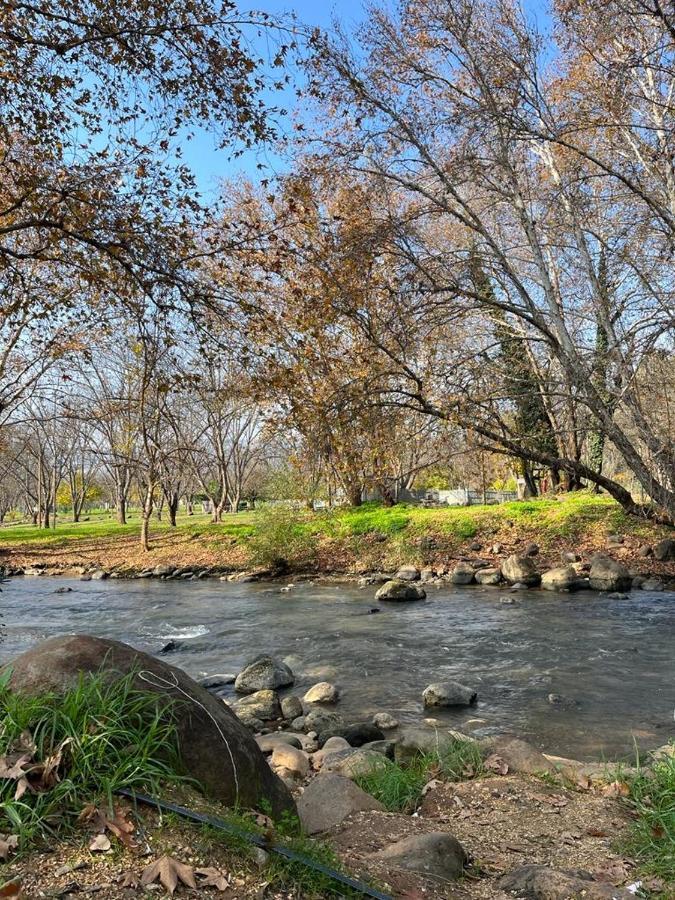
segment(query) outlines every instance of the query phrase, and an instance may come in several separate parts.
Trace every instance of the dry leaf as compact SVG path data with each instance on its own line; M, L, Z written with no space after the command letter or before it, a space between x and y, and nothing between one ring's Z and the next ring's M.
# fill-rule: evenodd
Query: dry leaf
M103 833L98 833L92 840L89 845L89 850L93 852L108 852L111 848L111 843L107 836Z
M13 898L13 900L22 900L24 896L22 889L21 881L12 881L0 887L0 898Z
M138 885L138 877L132 872L126 872L118 881L121 887L125 887L136 888Z
M111 819L98 808L91 804L83 808L78 817L78 822L88 824L93 830L102 833L108 831L112 834L128 849L135 849L137 844L132 837L135 827L126 817L129 813L129 809L114 807L114 817Z
M630 786L624 781L619 781L617 780L603 787L602 794L603 796L616 798L621 797L626 797L630 795Z
M220 891L225 891L229 886L229 879L220 871L213 867L208 867L195 870L197 875L204 879L200 886L203 887L214 887Z
M579 774L576 778L574 783L576 787L580 790L585 791L589 791L592 786L592 781L590 777L583 774Z
M509 770L508 764L504 760L504 759L497 754L491 754L486 759L484 764L486 768L500 775L506 775Z
M8 835L8 836L0 834L0 861L6 861L12 853L16 850L19 841L17 835Z
M169 894L173 894L179 882L189 887L196 888L197 886L194 876L194 871L192 867L184 864L169 856L164 856L146 867L142 872L140 881L142 885L147 885L157 881L166 889Z

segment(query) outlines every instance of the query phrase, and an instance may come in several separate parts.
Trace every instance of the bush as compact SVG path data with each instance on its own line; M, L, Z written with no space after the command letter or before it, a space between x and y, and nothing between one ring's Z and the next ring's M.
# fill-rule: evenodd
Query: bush
M628 801L636 814L636 819L631 830L630 851L642 866L645 872L659 876L670 882L675 881L675 756L667 756L655 762L651 769L642 769L629 781L630 793Z
M256 529L249 541L251 561L257 565L273 569L303 568L311 563L316 555L316 537L297 511L287 506L271 506L265 508Z

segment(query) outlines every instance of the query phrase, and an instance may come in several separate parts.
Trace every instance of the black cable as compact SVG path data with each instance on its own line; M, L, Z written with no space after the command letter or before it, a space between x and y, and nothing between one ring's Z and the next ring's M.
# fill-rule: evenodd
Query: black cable
M380 892L366 884L344 875L328 867L283 846L270 844L261 836L248 832L217 817L196 812L184 807L125 789L117 789L115 793L141 804L153 806L162 811L173 813L187 819L210 826L242 839L269 852L275 853L288 859L299 863L375 900L394 900L391 896Z

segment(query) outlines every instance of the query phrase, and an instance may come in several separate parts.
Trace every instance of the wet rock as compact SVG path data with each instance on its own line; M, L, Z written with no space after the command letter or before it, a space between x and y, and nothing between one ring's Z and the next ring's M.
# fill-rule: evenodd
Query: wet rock
M180 643L175 640L170 640L158 651L162 654L166 654L174 652L180 648Z
M53 592L56 594L63 594L68 593L73 591L74 590L70 587L60 587Z
M369 722L334 727L320 731L318 741L320 746L324 746L327 740L331 737L337 736L345 739L351 747L359 747L371 741L384 740L384 735L380 728Z
M377 740L367 743L362 746L362 750L371 750L381 754L390 760L394 760L396 741L384 739L385 740Z
M311 687L305 694L303 700L308 703L326 703L330 704L338 702L339 697L339 691L334 685L328 682L320 682Z
M297 732L304 732L305 724L305 719L304 715L297 717L290 722L292 731Z
M359 811L384 811L382 804L355 785L350 779L333 774L320 774L310 782L299 799L297 805L299 817L304 831L310 835L324 832L338 825L348 816Z
M235 691L244 694L248 694L267 689L273 690L282 687L292 685L295 679L292 670L282 661L269 656L260 656L242 670L235 680Z
M282 698L280 702L282 715L284 719L292 722L301 717L303 717L303 707L300 698L294 695L289 695ZM297 730L302 730L302 725L301 728Z
M387 765L385 757L380 753L362 748L352 748L329 754L324 758L322 771L337 774L352 779L372 774Z
M656 578L647 578L641 585L641 590L647 591L658 592L663 592L665 589L665 585L660 579Z
M472 566L468 563L460 562L454 569L450 576L451 583L457 585L467 585L473 583L475 579L475 572Z
M539 773L556 771L554 764L533 746L522 739L509 735L501 735L494 737L490 737L480 741L480 745L486 754L497 754L508 766L510 771L534 775Z
M267 755L272 753L279 744L287 745L298 749L302 749L302 743L299 737L291 733L279 732L266 735L262 735L256 738L256 742L263 753Z
M303 718L305 719L302 730L306 733L313 731L317 733L325 732L331 729L341 729L345 724L343 719L338 713L318 708L314 708Z
M25 652L11 662L10 690L32 697L49 692L60 693L78 683L84 673L100 673L107 682L114 683L122 676L142 671L151 675L144 681L137 675L133 684L137 689L157 693L162 701L176 701L170 712L176 727L179 751L186 774L198 781L207 793L229 806L259 809L268 804L273 816L294 812L295 806L287 790L271 771L253 738L227 705L199 685L182 670L122 643L83 635L70 635L50 639ZM223 746L225 738L230 752Z
M519 604L516 598L502 595L499 599L500 604L504 605L513 606L518 606Z
M423 693L423 701L425 708L442 707L463 707L472 705L477 702L477 692L471 688L454 681L445 681L447 682L434 683L426 687Z
M588 876L582 877L580 873L568 872L554 869L541 865L526 865L516 869L501 878L499 882L501 889L525 900L571 900L571 898L584 898L584 900L628 900L635 895L626 889L616 887L606 882L595 882Z
M294 775L302 779L306 777L309 773L309 761L308 757L302 750L287 744L280 743L273 749L271 761L273 766L286 769Z
M172 575L176 571L176 567L171 565L162 564L158 564L152 571L153 576L158 577Z
M500 584L502 580L501 568L486 567L478 570L475 573L475 578L476 582L482 585L495 586Z
M467 854L458 840L451 834L444 832L433 832L413 836L398 841L373 855L373 858L386 861L390 865L429 877L447 880L455 880L461 877L468 860Z
M639 575L633 577L631 583L631 590L638 590L642 589L643 583L647 580L645 576Z
M580 581L577 571L571 566L551 569L543 573L541 577L541 588L548 591L569 591L577 589L584 583Z
M563 709L573 709L578 707L579 703L575 699L556 693L549 693L547 697L547 702L551 705Z
M420 580L420 570L416 567L411 565L407 565L399 568L395 576L396 580L408 582Z
M540 583L540 577L532 557L513 554L509 557L501 564L502 574L506 581L513 585L519 584L529 586L534 586Z
M259 719L266 720L277 719L281 717L281 708L278 695L274 690L260 690L243 698L236 703L234 707L237 714L244 709Z
M226 686L235 682L236 674L226 673L223 674L216 674L205 677L199 681L200 685L208 689L213 689Z
M632 580L628 569L620 563L606 556L596 554L591 561L589 584L592 589L600 591L625 591L630 589Z
M108 571L102 570L95 570L91 575L91 580L104 580L108 579L109 575Z
M669 538L661 541L654 546L654 557L659 561L675 561L675 539L669 539Z
M375 599L379 601L405 601L422 600L426 598L426 593L420 585L410 583L400 580L387 581L383 586L379 588L375 595Z
M383 731L397 728L399 724L398 720L386 712L375 713L373 720L373 724Z
M612 592L607 595L609 599L620 600L624 600L628 599L628 594L621 592Z

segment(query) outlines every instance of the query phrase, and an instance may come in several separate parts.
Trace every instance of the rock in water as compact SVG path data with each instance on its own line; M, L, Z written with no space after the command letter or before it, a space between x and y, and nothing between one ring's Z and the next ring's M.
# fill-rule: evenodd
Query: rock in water
M500 584L502 579L501 570L500 568L487 567L482 569L476 570L475 577L476 582L482 585L495 586Z
M455 837L445 832L434 832L411 837L398 841L373 855L376 859L385 860L393 866L434 878L454 880L460 877L468 860L465 850Z
M304 701L310 703L336 703L339 698L339 691L334 685L328 682L320 682L311 687L304 695Z
M415 566L407 565L402 567L396 572L395 579L403 581L415 581L420 579L420 572Z
M281 711L284 718L290 721L292 721L303 715L303 708L300 699L294 695L290 695L281 699Z
M384 808L381 803L355 785L350 779L332 774L321 774L309 783L298 802L298 811L301 823L306 833L311 835L326 831L342 822L345 818L353 813L366 810L383 811Z
M510 584L523 584L529 586L534 586L540 583L540 577L532 557L528 556L520 556L515 554L508 557L503 563L501 567L503 576Z
M426 598L426 592L420 585L399 580L392 580L387 582L376 591L375 599L381 601L403 601L422 600Z
M261 690L247 696L239 700L234 706L235 712L239 715L240 711L245 710L245 715L250 716L254 716L262 720L269 720L281 718L281 709L278 696L276 692L272 690Z
M292 671L284 662L269 656L260 656L248 665L240 672L235 681L235 690L240 693L248 694L267 689L275 690L275 689L293 684L295 679Z
M473 583L475 579L475 572L473 567L469 563L461 562L457 564L450 577L451 583L457 585L467 585Z
M573 590L579 587L583 583L579 577L575 569L571 566L555 568L544 572L541 577L541 586L543 590L554 591Z
M477 692L470 688L459 683L451 681L435 683L428 686L423 693L423 700L425 708L442 707L453 707L457 706L461 707L473 705L477 702Z
M590 587L595 590L602 591L612 591L623 592L631 589L632 579L628 569L620 563L606 556L596 555L592 558L589 581Z
M295 811L294 803L286 787L271 771L251 734L227 706L179 669L122 643L84 635L53 637L22 654L11 663L10 690L33 697L48 692L61 692L75 685L83 673L101 673L106 680L112 682L132 672L138 672L134 684L140 690L156 693L162 698L177 701L172 712L176 723L180 754L187 773L201 784L207 793L229 806L236 805L258 809L268 806L275 817Z

